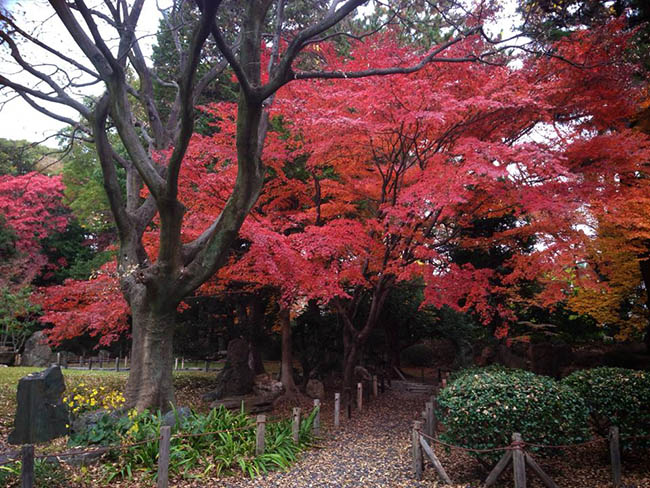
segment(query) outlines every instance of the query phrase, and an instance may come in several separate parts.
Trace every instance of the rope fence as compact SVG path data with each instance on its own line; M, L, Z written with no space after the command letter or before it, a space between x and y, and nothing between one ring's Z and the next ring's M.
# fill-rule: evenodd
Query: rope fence
M503 452L504 454L485 480L485 487L493 486L508 465L513 464L515 488L526 488L526 468L530 468L541 480L547 488L557 488L556 484L543 470L530 453L526 451L527 447L538 449L571 449L605 442L609 444L610 459L612 472L613 486L616 488L621 486L621 469L620 441L627 441L650 440L650 435L629 435L621 436L617 426L611 426L608 437L598 436L585 441L569 444L544 444L525 441L519 433L513 433L511 444L489 448L474 448L452 444L436 438L438 423L434 412L438 402L434 394L425 405L425 409L422 413L422 420L413 421L412 438L413 469L416 479L421 480L424 467L424 453L429 458L439 477L447 484L452 484L451 480L434 452L433 446L437 445L446 448L476 454Z
M167 488L170 446L170 440L210 436L256 430L255 456L259 456L265 452L265 442L264 435L266 428L267 420L265 415L261 414L256 417L254 423L242 427L195 433L179 433L171 435L171 426L161 426L159 436L145 439L137 442L100 447L91 449L77 450L55 453L34 453L34 445L23 445L20 451L15 451L4 454L8 458L0 462L0 466L21 462L21 487L26 488L34 488L34 461L38 459L51 460L92 455L102 455L108 452L126 450L139 446L154 443L159 443L157 488ZM301 408L297 407L292 412L291 423L293 443L298 444L299 439L301 416ZM320 433L320 400L316 399L314 403L314 417L312 427L313 434L318 437ZM274 423L279 423L287 419L277 419Z

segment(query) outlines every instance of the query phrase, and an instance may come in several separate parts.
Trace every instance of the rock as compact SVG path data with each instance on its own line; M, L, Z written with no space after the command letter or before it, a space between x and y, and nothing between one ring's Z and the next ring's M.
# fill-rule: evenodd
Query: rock
M192 414L190 407L180 407L170 411L165 414L162 419L162 425L165 426L175 427L177 424L177 422L181 422Z
M256 395L269 397L273 401L284 393L284 385L280 381L276 380L269 374L264 373L255 376L253 387L253 391Z
M323 399L325 395L325 391L324 386L322 382L316 379L310 379L307 384L305 390L306 395L314 399Z
M21 361L21 366L27 366L48 367L55 363L56 363L56 355L52 350L47 343L47 339L43 331L37 331L25 342L24 349Z
M218 399L232 396L245 395L252 392L254 379L254 373L249 366L248 362L249 354L249 346L247 342L242 339L234 339L229 342L228 347L226 364L217 377L216 395Z
M202 401L207 402L212 402L216 400L217 400L217 395L215 391L211 391L211 392L206 393L201 397Z
M219 408L221 405L230 410L237 410L241 409L243 403L245 413L255 414L273 410L273 403L267 396L247 395L239 395L217 400L211 404L211 408Z
M372 378L367 369L361 366L356 366L354 370L354 375L356 383L357 382L368 382L372 381Z
M19 380L17 395L17 405L14 425L14 429L9 436L9 444L31 444L43 442L68 434L68 411L62 400L62 395L65 390L65 385L62 373L58 366L52 366L42 372L34 373L24 377Z
M95 410L95 411L86 412L73 419L70 426L71 433L80 433L89 430L96 425L106 416L112 417L116 419L124 415L124 412L118 411Z

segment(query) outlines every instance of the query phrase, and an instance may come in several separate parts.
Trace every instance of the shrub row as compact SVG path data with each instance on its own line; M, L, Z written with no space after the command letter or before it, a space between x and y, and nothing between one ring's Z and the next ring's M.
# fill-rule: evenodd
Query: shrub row
M650 428L650 375L644 372L617 368L600 368L576 372L559 382L527 371L493 366L486 368L472 368L452 374L450 384L439 393L437 415L445 429L440 435L441 440L460 446L478 449L487 449L509 445L512 432L519 432L525 440L535 444L560 445L580 443L591 438L590 420L597 433L605 435L610 425L618 425L622 435L647 435ZM501 452L481 454L481 458L492 462L501 456Z

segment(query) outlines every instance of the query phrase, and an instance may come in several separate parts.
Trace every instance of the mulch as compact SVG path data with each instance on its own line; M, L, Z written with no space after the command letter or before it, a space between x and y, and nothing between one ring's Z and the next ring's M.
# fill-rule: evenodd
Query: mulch
M411 424L423 409L426 396L407 393L387 392L375 400L366 401L362 413L353 408L352 419L347 420L343 407L340 429L333 426L333 401L324 402L322 408L323 435L314 448L308 451L287 472L274 472L252 480L239 477L223 478L193 482L182 480L170 483L170 487L185 488L221 487L228 488L258 488L395 487L438 487L443 485L437 478L432 466L426 461L423 481L416 481L411 470ZM552 458L533 455L538 462L560 487L608 488L612 486L607 447L598 445L576 448ZM451 479L459 483L453 487L479 488L489 472L466 452L437 448L436 452ZM623 483L626 488L650 488L650 465L647 451L625 457ZM507 469L497 487L513 487L512 469ZM542 483L530 472L528 486L532 488L543 487Z

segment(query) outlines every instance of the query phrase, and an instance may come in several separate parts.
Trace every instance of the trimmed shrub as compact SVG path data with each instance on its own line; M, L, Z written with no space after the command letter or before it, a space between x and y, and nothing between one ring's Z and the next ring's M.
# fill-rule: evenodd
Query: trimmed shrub
M577 443L589 439L588 410L583 398L567 386L562 385L547 377L539 376L525 370L492 368L484 372L461 375L439 393L438 400L438 417L445 428L440 437L443 441L468 448L487 449L509 445L512 433L519 432L525 441L539 444L552 445ZM490 461L496 461L504 452L477 454L477 457Z
M401 359L406 365L411 366L422 367L429 366L432 362L434 358L433 350L428 346L423 344L416 344L404 349L401 353Z
M486 373L501 372L505 372L510 371L510 369L500 364L491 364L491 365L480 367L482 366L473 366L455 371L450 374L448 382L452 383L457 380L468 375L473 375Z
M562 383L571 387L582 396L588 406L595 429L601 435L607 435L610 426L615 425L619 427L623 442L624 436L641 436L650 435L650 373L642 371L621 368L602 367L593 369L577 371L563 379ZM630 444L622 442L624 446Z

